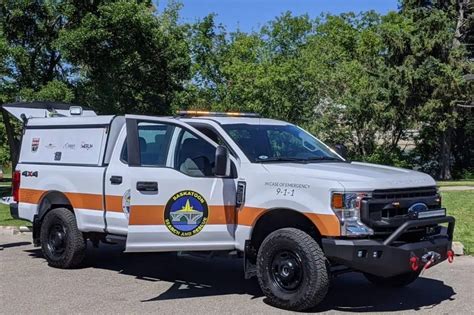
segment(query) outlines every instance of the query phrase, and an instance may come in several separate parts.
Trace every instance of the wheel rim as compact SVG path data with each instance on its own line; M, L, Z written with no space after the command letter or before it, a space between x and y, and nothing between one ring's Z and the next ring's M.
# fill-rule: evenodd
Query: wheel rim
M303 270L301 260L299 256L295 253L290 251L284 250L286 251L280 251L275 254L272 260L271 269L271 277L274 284L278 287L286 291L294 291L298 289L301 284L303 277Z
M48 234L48 238L47 247L52 256L57 257L58 257L62 256L65 251L66 247L66 232L63 226L59 224L53 224L49 230Z

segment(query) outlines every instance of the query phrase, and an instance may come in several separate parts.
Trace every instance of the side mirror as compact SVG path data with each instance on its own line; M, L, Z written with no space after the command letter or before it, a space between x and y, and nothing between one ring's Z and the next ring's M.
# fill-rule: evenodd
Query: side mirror
M226 177L230 176L230 162L228 150L225 146L220 145L216 148L215 159L215 176L220 177Z
M336 144L334 148L336 152L337 153L345 159L347 159L347 151L348 153L347 147L343 144Z

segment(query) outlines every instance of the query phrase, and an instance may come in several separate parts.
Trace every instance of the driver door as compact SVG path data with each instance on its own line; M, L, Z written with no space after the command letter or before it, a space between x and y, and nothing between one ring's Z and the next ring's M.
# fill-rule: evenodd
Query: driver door
M130 213L126 246L126 252L162 251L226 250L234 248L234 234L236 226L236 211L235 207L236 179L231 177L223 178L214 176L215 150L217 145L204 135L187 124L171 118L154 118L139 116L126 116L127 132L128 162L131 171L130 204ZM159 134L150 130L162 130Z

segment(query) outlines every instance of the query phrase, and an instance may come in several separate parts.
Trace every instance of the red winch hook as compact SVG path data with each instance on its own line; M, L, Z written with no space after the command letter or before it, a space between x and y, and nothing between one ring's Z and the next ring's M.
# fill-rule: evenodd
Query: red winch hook
M419 268L419 258L415 256L414 256L409 259L411 268L413 271L417 271Z
M447 259L449 263L453 263L454 259L454 252L452 250L448 250L447 253Z

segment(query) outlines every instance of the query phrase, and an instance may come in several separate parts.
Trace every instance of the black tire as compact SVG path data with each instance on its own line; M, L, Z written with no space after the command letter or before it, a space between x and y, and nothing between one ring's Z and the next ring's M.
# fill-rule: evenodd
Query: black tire
M259 285L266 296L269 304L281 308L296 311L302 311L316 306L325 299L329 286L329 276L324 254L317 242L305 232L294 228L284 228L273 232L265 238L259 249L257 257L257 273Z
M79 266L85 256L86 246L86 241L83 235L78 229L75 216L70 210L63 208L57 208L48 212L44 218L41 227L40 236L42 251L49 265L53 267L65 269L74 268Z
M420 271L415 272L410 272L394 276L388 277L382 277L370 274L364 273L364 275L368 281L378 286L387 287L403 287L408 285L415 281L420 275Z

